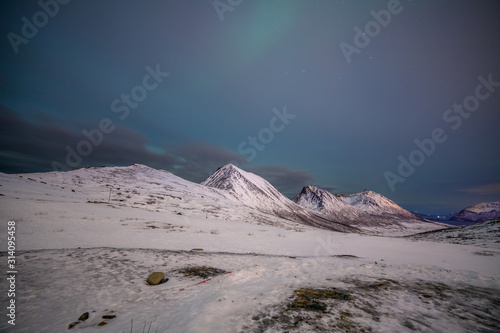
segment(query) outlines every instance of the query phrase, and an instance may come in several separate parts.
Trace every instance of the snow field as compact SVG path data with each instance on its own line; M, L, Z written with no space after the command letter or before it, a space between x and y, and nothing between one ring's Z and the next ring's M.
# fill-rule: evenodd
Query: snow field
M205 253L143 249L93 248L25 251L19 255L18 308L18 323L15 332L62 332L84 312L90 312L90 319L72 329L78 332L129 332L132 318L136 327L146 322L160 332L221 332L252 331L262 324L262 320L251 319L257 317L264 319L274 313L279 317L314 316L314 312L290 310L286 308L293 296L293 290L304 288L338 288L349 291L354 297L353 301L334 300L328 313L323 314L318 327L331 327L341 312L353 314L352 322L358 327L373 327L377 331L411 331L404 325L408 320L421 331L448 331L465 332L478 323L473 315L468 314L472 309L488 323L495 323L495 316L500 309L494 307L495 300L500 302L498 277L486 276L479 277L475 272L444 269L439 267L423 265L393 264L386 261L375 263L364 258L325 256L319 257L299 257L219 253ZM214 277L206 283L195 285L205 279L183 276L175 271L190 266L216 267L232 273ZM165 284L150 286L145 283L145 279L151 271L163 271L170 280ZM271 331L282 331L287 324L275 320L266 324ZM103 327L96 327L105 313L118 316ZM386 280L391 281L378 290L371 286ZM308 331L308 326L300 324L292 332ZM453 291L461 288L470 290L470 295ZM449 313L451 303L459 319ZM8 329L3 321L0 331ZM436 286L442 286L443 291L436 291ZM309 331L319 331L312 326Z

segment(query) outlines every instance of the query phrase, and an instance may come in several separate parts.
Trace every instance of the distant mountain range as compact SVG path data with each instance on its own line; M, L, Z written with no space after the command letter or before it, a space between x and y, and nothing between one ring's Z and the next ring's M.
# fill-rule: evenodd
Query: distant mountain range
M307 186L302 189L301 193L292 200L303 207L317 212L326 218L334 220L340 220L350 225L369 227L376 227L392 225L400 225L400 222L409 221L415 221L424 222L422 218L418 217L387 198L379 194L369 190L365 190L359 193L348 195L333 194L325 190L312 186Z
M481 203L465 208L458 213L458 214L451 218L452 222L453 221L476 222L474 223L500 218L500 201L497 202Z
M241 204L272 215L313 226L344 232L357 232L361 231L380 232L414 229L423 230L427 228L444 227L438 224L430 222L416 216L390 200L381 195L369 190L350 195L335 195L313 186L307 186L302 189L301 193L291 200L286 197L267 181L259 176L242 170L231 163L218 169L201 184L224 191L230 199Z
M187 217L194 216L222 220L236 220L273 225L290 229L299 229L308 226L344 232L396 235L410 234L443 228L445 225L420 218L383 196L368 190L350 195L335 195L313 186L307 186L291 201L268 182L261 177L230 164L219 168L201 184L190 182L163 170L157 170L143 165L135 164L127 167L93 167L64 172L56 172L15 175L0 174L0 181L25 188L32 193L39 193L40 197L74 201L85 200L92 203L105 203L117 206L126 206L177 214Z
M313 211L296 204L281 193L273 186L263 178L252 173L246 172L231 164L228 164L218 169L201 184L205 186L221 190L229 199L242 205L250 207L259 211L285 219L317 227L321 227L337 231L348 232L359 232L359 229L346 223L342 220L334 220L326 218Z

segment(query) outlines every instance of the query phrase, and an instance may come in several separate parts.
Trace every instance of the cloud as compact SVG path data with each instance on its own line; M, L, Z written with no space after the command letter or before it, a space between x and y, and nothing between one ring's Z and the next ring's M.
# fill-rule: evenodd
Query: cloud
M246 159L242 156L225 148L204 142L192 141L174 147L170 147L170 151L177 157L177 161L175 174L183 178L196 182L200 182L204 180L210 175L219 167L229 163L240 164L246 163Z
M77 142L77 134L61 126L51 123L47 121L42 123L34 123L19 116L5 107L0 105L0 153L3 157L0 162L0 170L7 172L26 172L49 171L50 161L64 154L64 147L61 142Z
M69 170L88 166L144 164L154 168L167 170L183 178L196 182L200 182L208 177L217 167L231 162L244 163L245 159L236 153L224 148L204 142L193 141L182 144L164 144L164 151L153 151L148 148L149 140L144 134L116 123L112 124L116 127L111 133L103 134L103 139L98 145L92 145L92 152L87 156L81 156L81 163L67 163L67 146L76 151L78 143L84 140L89 140L80 132L85 128L75 128L54 119L38 119L34 121L27 120L4 106L0 105L0 171L10 173L42 172L55 170L52 165L55 161L60 169ZM86 128L89 132L99 124L92 124Z
M303 187L309 184L309 183L313 178L309 173L302 171L289 169L288 167L280 165L271 165L267 166L263 166L249 167L245 169L262 177L268 181L287 197L291 198L298 194Z
M500 193L500 183L492 183L490 184L482 185L465 189L461 189L460 191L472 194L479 195L499 195Z
M316 186L321 189L322 189L331 193L333 193L339 190L339 187L333 186Z
M114 122L115 130L103 136L102 143L92 146L92 152L87 156L81 156L81 162L77 165L69 165L66 159L68 154L67 145L74 151L81 140L88 140L82 133L83 128L67 125L55 119L41 118L31 121L0 105L0 171L10 173L42 172L55 170L52 165L55 161L66 170L91 166L130 165L136 163L147 165L154 168L167 170L185 179L195 182L202 182L219 167L229 163L242 166L247 162L244 157L226 148L205 142L195 141L180 144L164 143L159 151L148 148L150 141L144 134ZM259 175L267 180L286 196L292 197L299 193L302 187L309 184L312 178L308 172L293 170L281 165L267 165L269 166L244 167L244 169ZM99 124L92 124L86 128L89 132Z

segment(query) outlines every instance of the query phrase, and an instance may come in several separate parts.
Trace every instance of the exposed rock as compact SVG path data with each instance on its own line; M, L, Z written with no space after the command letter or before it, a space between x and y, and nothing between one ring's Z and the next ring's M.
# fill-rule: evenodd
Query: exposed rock
M107 322L103 321L101 322L96 326L100 326L98 327L102 326L107 325Z
M164 278L164 274L161 272L154 272L147 278L146 282L150 285L157 285L161 283Z
M88 319L89 317L89 312L86 312L84 313L80 316L78 320L83 322L84 321Z
M71 329L75 326L81 323L80 321L76 321L68 325L68 329Z
M102 319L112 319L116 318L116 315L106 315L102 316Z

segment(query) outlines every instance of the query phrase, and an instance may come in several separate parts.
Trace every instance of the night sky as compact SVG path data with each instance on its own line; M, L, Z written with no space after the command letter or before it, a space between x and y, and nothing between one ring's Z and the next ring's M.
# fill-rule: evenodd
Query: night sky
M0 5L1 44L0 52L0 172L11 173L69 170L88 166L144 164L169 171L192 182L201 182L218 167L230 162L265 178L291 198L305 185L315 185L335 193L347 194L370 189L386 196L410 210L446 214L476 203L500 200L500 19L500 1L371 1L217 0L213 1L47 0L37 1L3 0Z

